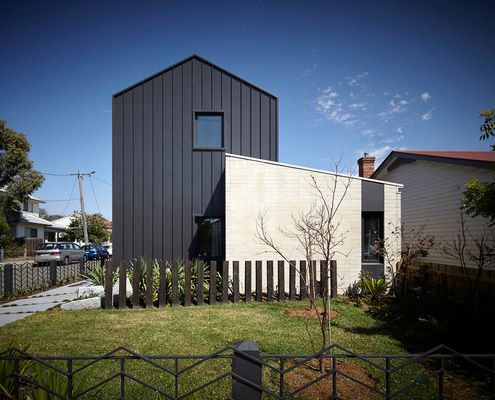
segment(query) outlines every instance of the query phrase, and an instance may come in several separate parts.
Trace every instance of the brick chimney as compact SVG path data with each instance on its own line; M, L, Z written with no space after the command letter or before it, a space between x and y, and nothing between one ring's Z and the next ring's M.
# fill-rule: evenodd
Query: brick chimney
M369 156L369 154L364 152L364 156L359 159L358 160L359 172L359 176L362 177L369 178L374 172L375 166L374 168L375 157Z

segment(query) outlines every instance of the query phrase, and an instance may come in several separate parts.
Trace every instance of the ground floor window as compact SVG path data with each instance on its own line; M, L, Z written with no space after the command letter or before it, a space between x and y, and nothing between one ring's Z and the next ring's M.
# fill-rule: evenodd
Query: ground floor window
M220 218L197 216L195 218L195 222L197 226L195 256L205 260L219 259L222 255L223 241L223 220Z
M362 262L382 262L381 257L373 251L373 247L377 240L383 239L383 213L379 212L362 212Z
M35 228L25 228L25 234L24 236L28 238L36 238L37 236L37 229Z

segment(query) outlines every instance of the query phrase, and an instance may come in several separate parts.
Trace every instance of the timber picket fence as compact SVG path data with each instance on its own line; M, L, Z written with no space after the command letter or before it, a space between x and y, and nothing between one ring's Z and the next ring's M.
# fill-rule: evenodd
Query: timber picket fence
M328 269L325 261L313 261L310 266L311 273L305 260L287 262L282 260L274 261L245 261L242 270L239 261L225 261L219 265L217 262L190 261L180 262L155 261L125 262L114 268L110 260L105 263L105 309L133 307L163 307L169 305L175 307L180 305L189 306L233 302L233 303L257 301L280 301L308 298L308 286L306 282L308 276L315 276L312 280L314 288L309 289L322 296L326 291L329 279L326 274L330 272L330 296L337 297L337 262L332 260ZM128 299L126 293L128 281L132 288L132 296Z

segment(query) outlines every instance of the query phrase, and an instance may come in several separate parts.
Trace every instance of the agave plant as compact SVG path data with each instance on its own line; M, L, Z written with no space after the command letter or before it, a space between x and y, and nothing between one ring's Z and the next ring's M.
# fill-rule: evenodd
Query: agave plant
M14 399L13 395L15 390L15 385L16 383L14 378L15 366L13 359L5 359L0 361L0 398L5 399ZM25 352L29 346L22 348L13 340L11 340L6 350L0 353L1 354L8 357L16 357L17 353L15 350L17 348ZM32 364L32 360L19 360L19 375L26 375L28 370Z
M366 294L369 298L371 303L375 303L379 298L385 295L388 291L390 287L390 283L384 278L373 278L368 275L364 275L362 278L362 282L363 288Z
M105 266L98 265L94 269L87 271L87 273L81 276L85 279L89 281L93 284L99 286L105 286ZM117 271L113 273L113 279L112 283L116 282L118 278L118 271Z
M67 377L54 370L44 369L38 371L35 380L41 385L52 392L58 394L58 396L52 394L43 388L32 385L30 393L27 397L27 400L56 400L62 398L67 398L69 393L68 382ZM83 375L73 380L73 385L72 394L77 396L77 394L81 392L84 385L87 380L87 375Z
M178 273L178 296L180 304L185 302L185 263L181 258L172 263L167 262L165 270L166 276L166 295L169 300L172 296L172 264L176 265ZM148 263L143 257L137 261L132 262L128 271L128 277L132 282L134 268L139 268L139 277L140 299L143 304L146 298L147 284L147 267ZM159 283L160 271L160 265L156 259L152 261L151 274L152 272L152 299L153 303L158 302ZM198 278L198 272L200 263L197 259L192 262L190 267L191 271L191 298L192 302L197 302ZM206 262L203 266L203 277L204 275L203 285L204 297L207 298L210 288L210 269ZM222 276L217 272L216 280L217 292L222 288Z

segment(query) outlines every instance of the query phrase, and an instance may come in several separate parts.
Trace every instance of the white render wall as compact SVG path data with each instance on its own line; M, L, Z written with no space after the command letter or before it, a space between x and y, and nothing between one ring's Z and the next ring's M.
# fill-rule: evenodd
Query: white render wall
M434 235L438 244L424 260L435 263L457 265L456 261L444 254L442 249L447 243L451 243L457 236L460 218L459 211L466 183L472 178L477 178L483 181L492 181L495 177L495 171L487 169L437 162L425 161L417 161L397 167L386 174L385 180L404 184L402 199L402 218L406 232L412 228L416 229L424 225L424 231ZM473 236L480 236L485 231L488 221L480 217L472 218L468 216L465 219L466 226Z
M232 155L226 155L225 183L226 195L225 235L226 239L226 261L240 261L241 292L244 273L244 261L253 261L252 269L254 282L255 260L262 260L264 272L267 260L274 260L274 285L277 286L277 260L282 259L266 245L261 243L256 238L258 214L264 213L267 230L277 245L290 260L305 260L304 252L296 238L289 237L282 232L294 232L293 216L297 217L302 212L307 212L318 197L312 185L313 176L325 194L330 196L333 183L337 178L337 199L342 197L345 183L349 181L350 185L336 219L341 222L340 231L345 234L345 240L336 255L338 276L338 289L341 293L360 276L361 268L361 179L357 177L348 177L260 160ZM400 197L397 193L397 184L386 184L385 199L385 218L400 224ZM287 266L285 273L285 287L288 292L289 271ZM267 283L264 276L263 287Z

